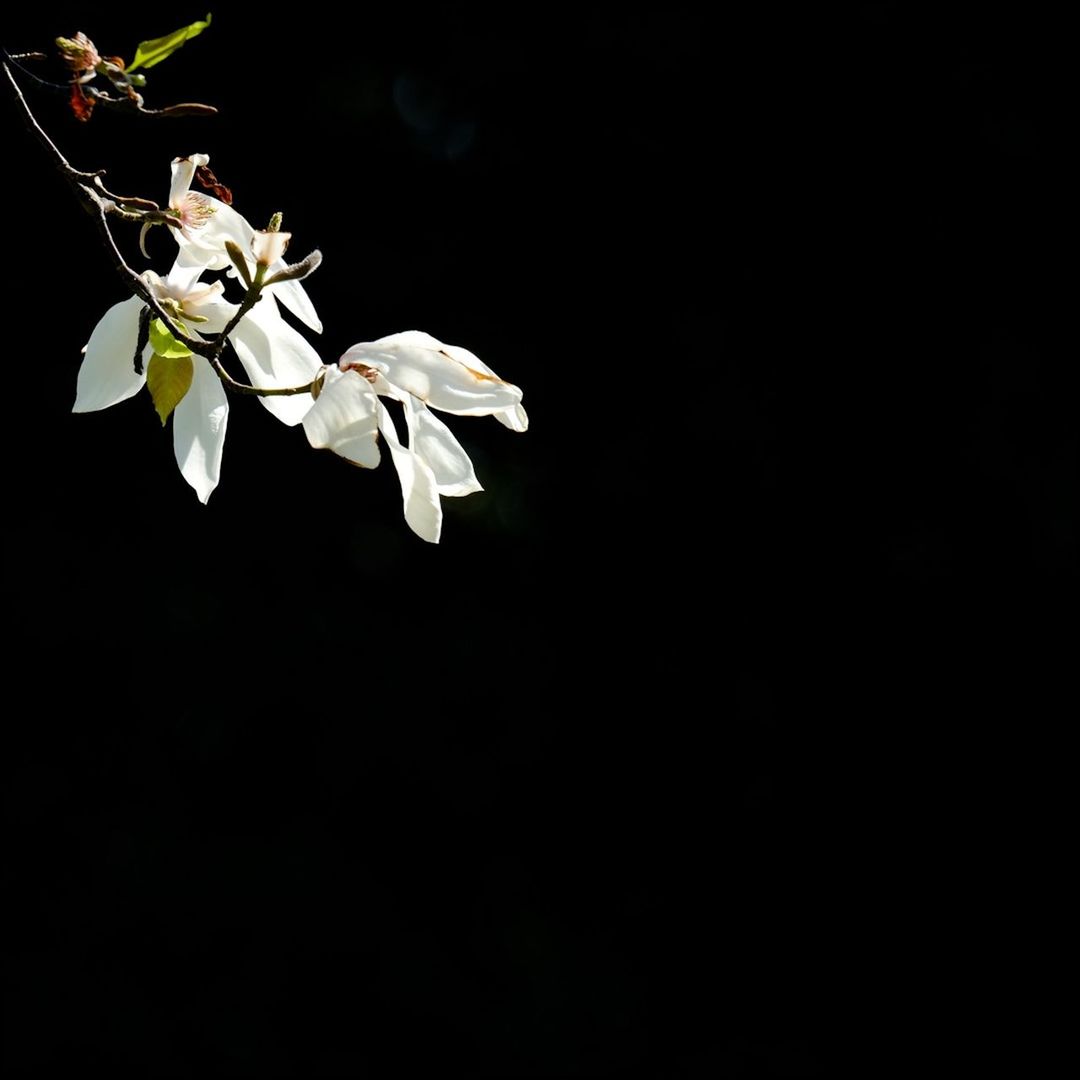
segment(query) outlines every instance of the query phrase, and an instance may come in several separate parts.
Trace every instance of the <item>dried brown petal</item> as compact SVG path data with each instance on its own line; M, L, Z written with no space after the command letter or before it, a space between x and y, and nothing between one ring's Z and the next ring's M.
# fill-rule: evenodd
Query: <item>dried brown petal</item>
M85 122L91 118L94 105L94 100L86 95L81 85L77 82L72 84L72 89L70 99L70 105L73 113L78 120Z
M222 202L228 205L232 204L233 198L231 190L219 182L209 166L202 165L196 169L194 178L204 190L208 191ZM174 111L182 106L175 106L169 111Z

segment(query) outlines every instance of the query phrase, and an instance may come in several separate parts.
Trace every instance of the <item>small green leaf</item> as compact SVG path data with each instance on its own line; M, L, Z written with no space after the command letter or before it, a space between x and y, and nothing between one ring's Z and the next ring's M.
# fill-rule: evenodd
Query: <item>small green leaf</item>
M166 358L175 358L188 357L192 355L189 348L174 337L164 322L160 319L155 319L150 323L149 341L153 348L155 353Z
M187 393L192 383L194 367L191 356L167 357L154 353L147 366L147 385L152 397L155 408L164 426L169 416Z
M137 48L135 57L126 70L129 74L140 66L149 68L159 63L185 44L186 41L196 36L211 25L211 14L208 13L204 21L198 21L162 37L141 42Z

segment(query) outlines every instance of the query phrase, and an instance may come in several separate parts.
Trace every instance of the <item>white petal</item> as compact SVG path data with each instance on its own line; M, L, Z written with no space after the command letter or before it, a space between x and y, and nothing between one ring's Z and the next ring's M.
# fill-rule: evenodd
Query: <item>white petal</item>
M460 346L444 344L440 346L442 351L461 364L479 373L498 379L495 372L471 351Z
M194 315L206 321L192 322L189 326L189 331L200 335L204 333L215 334L221 333L238 310L238 306L223 299L220 289L214 289L185 301L184 306L185 315ZM215 286L220 286L221 282L214 282Z
M435 351L445 348L444 344L433 336L425 332L416 330L409 330L385 336L372 343L376 345L391 344L405 344L429 348Z
M308 327L318 333L322 333L323 325L301 281L289 280L269 286L267 290L296 317ZM267 276L285 268L286 264L285 260L281 260L271 267Z
M476 477L471 461L463 448L443 422L421 402L414 398L406 403L406 414L410 430L410 447L430 468L435 478L439 494L445 496L463 496L483 489Z
M138 337L139 314L145 304L134 296L109 308L93 330L78 374L76 399L73 412L87 412L103 409L131 397L141 389L145 382L145 365L152 351L148 345L143 352L144 374L137 374L134 369L134 360Z
M435 339L416 330L386 337L374 342L355 345L342 356L340 364L358 362L376 368L392 383L435 408L460 415L486 415L512 408L521 400L522 392L519 388L500 379L491 372L465 362L469 358L476 360L467 350L442 345Z
M180 248L177 262L182 266L199 266L210 269L221 270L233 266L225 247L226 240L232 240L245 253L249 251L254 232L247 220L230 206L213 197L205 196L207 202L215 211L199 227L189 229L187 235L176 229L170 229Z
M177 259L171 268L166 278L162 281L158 279L159 285L154 292L160 291L160 295L167 296L180 300L193 290L201 274L205 268L203 265L184 265Z
M362 376L355 372L343 372L335 367L328 367L318 399L303 418L303 426L309 442L314 448L326 448L363 467L374 468L379 464L380 454L377 443L377 398L371 384Z
M193 384L173 412L174 452L182 474L204 504L218 484L229 409L225 389L207 361L197 355L194 359Z
M169 201L170 207L178 207L190 188L196 167L207 165L209 161L208 155L202 154L196 154L186 158L175 158L171 165L171 183Z
M528 418L524 407L519 403L511 408L499 411L493 414L497 420L505 426L516 432L522 433L528 430ZM460 346L444 345L443 350L456 360L468 367L482 373L497 377L492 369L481 361L474 353ZM419 332L412 332L421 337L429 337Z
M452 358L475 371L498 379L496 373L473 353L464 347L444 344L426 332L412 330L389 335L375 342L378 345L395 342L425 347L444 352Z
M505 426L516 432L524 432L528 430L528 417L523 405L519 404L512 408L495 413L495 418Z
M271 301L264 298L245 316L229 336L252 384L258 387L284 387L304 385L310 382L322 366L319 356L302 335L283 320ZM299 423L315 403L309 393L290 396L264 397L259 399L265 407L289 426Z
M398 474L403 496L405 520L412 530L425 541L437 544L441 535L442 517L441 505L434 475L429 467L410 450L402 446L394 426L393 419L380 400L377 404L379 430L383 434Z

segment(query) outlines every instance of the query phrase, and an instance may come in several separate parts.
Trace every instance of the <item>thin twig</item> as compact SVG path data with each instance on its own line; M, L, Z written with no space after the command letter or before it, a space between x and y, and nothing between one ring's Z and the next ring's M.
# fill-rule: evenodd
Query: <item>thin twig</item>
M12 54L4 47L0 51L5 62L9 63L23 75L31 80L37 85L42 88L69 95L71 91L71 83L62 84L47 80L38 75L20 62L25 59L31 59L44 60L48 58L45 53L32 53Z
M18 100L22 107L25 119L34 135L56 161L68 177L74 175L81 179L88 179L97 174L82 173L74 169L42 128L31 111L19 85L12 72L6 59L0 62Z
M92 87L85 87L84 91L90 100L105 107L127 112L134 112L149 116L174 117L196 115L215 115L219 112L216 107L200 103L181 103L160 108L150 108L146 107L141 96L137 94L133 97L116 97Z

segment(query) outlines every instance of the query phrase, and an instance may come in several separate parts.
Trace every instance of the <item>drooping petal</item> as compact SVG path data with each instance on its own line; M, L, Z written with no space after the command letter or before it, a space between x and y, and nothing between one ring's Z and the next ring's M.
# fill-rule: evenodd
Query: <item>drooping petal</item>
M528 430L528 417L526 411L522 405L518 403L512 407L494 413L495 418L503 425L516 432L522 433ZM497 378L494 371L469 350L459 346L445 345L442 347L448 355L471 369ZM429 337L418 332L414 332L419 336Z
M287 280L269 286L267 290L297 318L315 332L322 333L324 326L300 280ZM286 262L283 258L273 265L268 272L268 277L286 267Z
M173 412L174 452L182 474L204 504L218 484L229 409L225 389L209 364L202 357L194 357L193 381L190 388Z
M143 374L137 374L134 369L140 312L144 305L140 299L134 296L111 307L93 330L77 377L77 394L73 412L86 412L104 409L136 394L145 383L145 365L152 351L148 345L143 352Z
M442 524L442 510L435 477L431 469L417 455L400 443L392 417L384 405L378 400L378 427L385 439L398 475L403 495L404 515L407 523L418 536L431 543L439 543Z
M260 388L300 386L310 382L322 366L319 356L302 335L283 320L272 303L264 298L244 317L229 336L252 384ZM315 403L309 393L290 396L263 397L259 399L265 407L289 426L299 423Z
M519 388L500 379L488 370L483 370L466 362L466 358L476 359L466 350L444 346L429 335L415 330L380 338L377 342L356 344L342 356L340 364L361 363L378 369L390 382L437 409L461 415L487 415L514 407L521 400L522 392Z
M303 418L303 426L311 447L329 449L362 467L374 468L380 463L380 454L377 443L378 423L376 394L366 378L354 371L343 372L335 367L328 367L319 397Z
M188 192L195 172L197 168L208 164L210 158L205 154L195 154L185 158L175 158L171 165L171 182L169 200L169 205L174 208L178 207Z
M447 427L425 404L414 398L406 400L406 415L410 432L410 449L428 465L434 476L439 494L445 496L464 496L482 489L467 453Z
M446 345L442 347L448 355L471 369L497 378L494 371L469 350L459 346ZM503 425L516 432L522 433L528 430L528 416L520 402L513 407L494 413L495 418Z
M378 340L375 344L394 342L428 348L443 352L451 358L479 373L490 376L498 381L502 381L493 370L471 351L461 346L449 345L441 342L428 333L422 331L410 330L387 336Z
M478 373L499 379L494 371L470 350L460 346L443 344L439 347L444 353L461 364Z
M520 403L512 408L495 413L495 418L505 426L514 431L521 433L528 430L528 417L524 408Z

